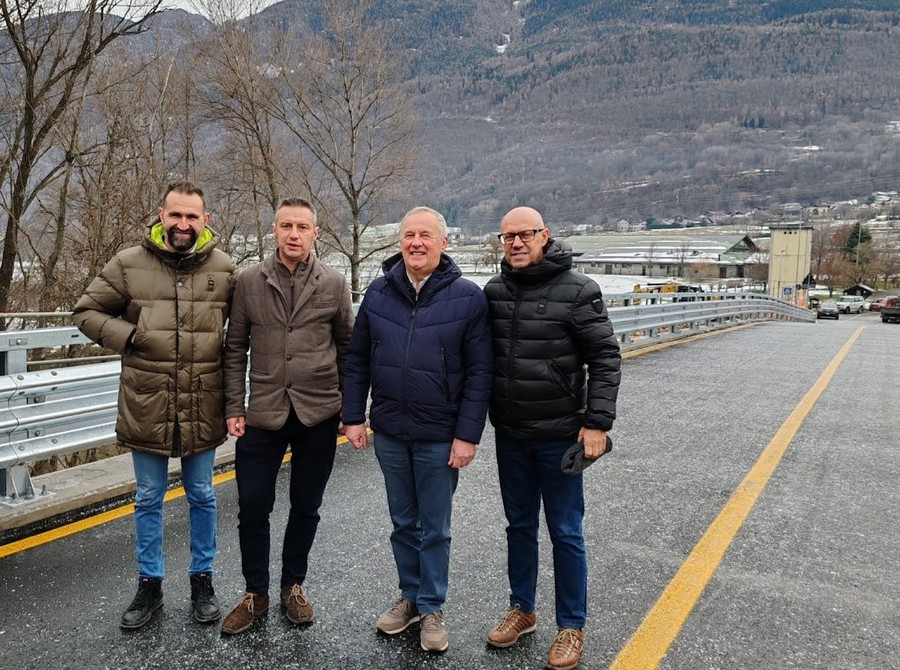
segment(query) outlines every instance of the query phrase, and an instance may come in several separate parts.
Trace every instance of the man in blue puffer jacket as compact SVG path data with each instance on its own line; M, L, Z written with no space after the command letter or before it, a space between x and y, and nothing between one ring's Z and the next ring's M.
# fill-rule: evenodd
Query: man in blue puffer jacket
M357 449L366 447L365 411L370 387L373 397L369 417L374 436L375 452L383 473L393 528L391 542L399 576L400 598L375 624L381 633L394 636L420 620L420 644L425 651L444 652L449 646L449 637L441 610L448 586L452 497L457 485L459 469L472 462L485 425L492 379L492 347L486 297L478 286L464 278L453 260L442 252L448 244L445 217L431 208L415 207L402 218L400 229L400 252L383 262L384 275L369 286L354 325L344 377L342 417L349 442Z

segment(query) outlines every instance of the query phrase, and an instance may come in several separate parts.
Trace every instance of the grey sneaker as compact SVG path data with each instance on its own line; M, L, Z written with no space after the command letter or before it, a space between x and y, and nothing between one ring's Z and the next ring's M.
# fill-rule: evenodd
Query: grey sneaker
M400 597L393 606L380 617L376 623L377 630L388 635L395 635L405 630L412 624L420 621L419 613L415 604Z
M449 638L448 631L441 612L435 611L427 614L421 618L420 629L420 643L422 650L430 652L443 652L447 650L449 646Z

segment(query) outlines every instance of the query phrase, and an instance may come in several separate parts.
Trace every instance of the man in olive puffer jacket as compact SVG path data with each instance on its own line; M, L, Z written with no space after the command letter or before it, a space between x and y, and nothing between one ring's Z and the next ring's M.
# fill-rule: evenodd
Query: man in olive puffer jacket
M187 181L169 185L159 209L159 221L150 226L141 245L120 251L104 267L74 307L74 320L79 329L93 341L122 355L116 431L119 446L131 449L137 487L135 506L136 547L139 575L138 592L119 622L124 629L142 628L162 604L161 582L165 575L163 552L163 499L167 489L169 457L181 457L184 486L190 508L191 562L189 568L193 617L202 623L218 620L221 616L211 580L216 547L217 506L212 481L215 448L226 440L222 370L223 331L235 282L235 265L229 256L216 248L217 236L207 227L210 218L201 189Z
M536 628L535 600L538 565L538 536L541 501L553 547L557 635L548 653L547 667L556 670L572 669L581 659L587 600L587 562L583 535L584 497L582 474L569 476L561 470L562 456L574 442L583 442L585 458L596 459L605 452L607 431L612 427L620 378L620 353L599 287L592 279L572 270L572 251L567 244L552 239L540 214L529 206L512 209L502 220L500 238L505 252L500 274L485 285L490 311L494 356L494 377L489 416L496 430L497 459L502 499L507 520L508 574L511 592L509 609L487 638L490 645L505 648Z

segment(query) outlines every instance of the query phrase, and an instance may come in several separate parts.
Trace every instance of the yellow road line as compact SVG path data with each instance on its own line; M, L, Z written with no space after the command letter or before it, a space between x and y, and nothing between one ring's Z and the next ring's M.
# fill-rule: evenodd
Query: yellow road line
M4 545L0 545L0 559L8 556L110 522L132 514L134 510L134 504L130 503L114 509L56 528ZM235 476L234 469L214 476L213 481L214 486L233 480ZM167 502L184 496L185 492L182 486L167 492L163 500ZM341 436L337 440L338 445L348 442L345 436ZM291 454L286 453L282 463L288 462Z
M714 520L628 642L619 653L609 670L644 670L656 668L676 637L722 559L726 551L763 490L804 420L833 377L836 371L862 332L862 326L851 336L785 421L753 467Z

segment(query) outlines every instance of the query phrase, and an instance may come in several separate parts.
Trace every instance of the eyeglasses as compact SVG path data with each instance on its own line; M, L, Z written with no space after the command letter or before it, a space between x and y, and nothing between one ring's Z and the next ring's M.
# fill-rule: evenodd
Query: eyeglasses
M504 233L498 234L498 239L505 245L512 245L517 237L524 243L527 243L531 241L535 238L536 234L547 229L543 228L538 229L530 229L512 233Z

